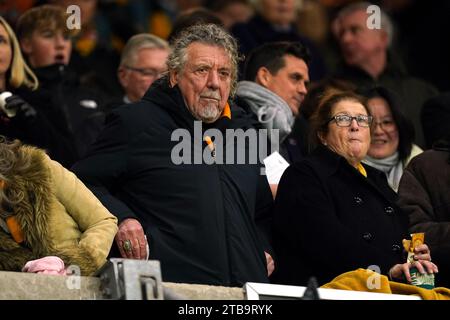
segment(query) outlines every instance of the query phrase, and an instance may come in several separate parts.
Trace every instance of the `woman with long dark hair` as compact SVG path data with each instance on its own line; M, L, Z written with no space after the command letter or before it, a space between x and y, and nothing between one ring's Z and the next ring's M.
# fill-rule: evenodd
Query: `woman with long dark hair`
M363 162L385 173L389 184L394 191L398 191L398 186L405 167L413 157L423 152L418 146L414 144L414 128L411 122L402 114L400 98L393 92L383 87L375 87L365 92L364 95L367 99L367 104L373 119L371 127L371 143L366 157Z

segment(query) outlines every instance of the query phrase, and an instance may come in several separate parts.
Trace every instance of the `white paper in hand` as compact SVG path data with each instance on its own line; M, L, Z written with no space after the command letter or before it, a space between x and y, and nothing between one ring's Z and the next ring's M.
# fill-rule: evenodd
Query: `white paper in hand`
M289 163L276 151L263 160L264 164L265 164L266 174L269 184L279 184L282 175L285 170L289 165Z

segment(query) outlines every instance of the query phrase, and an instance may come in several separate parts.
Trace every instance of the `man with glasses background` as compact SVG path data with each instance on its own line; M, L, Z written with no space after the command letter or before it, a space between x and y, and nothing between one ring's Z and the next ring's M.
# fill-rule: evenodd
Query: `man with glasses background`
M166 62L170 51L169 44L164 40L154 35L142 33L132 36L127 42L122 52L120 64L117 73L118 79L123 89L124 93L123 98L119 99L116 97L110 100L105 107L105 112L99 112L89 117L84 127L90 129L85 131L86 139L91 142L97 138L98 133L104 125L106 115L117 107L126 104L137 102L143 97L145 93L155 80L159 79L167 70Z
M164 40L154 35L142 33L134 36L129 39L122 53L120 64L117 72L119 81L124 91L123 103L137 102L142 98L147 90L155 80L159 79L167 70L166 60L170 51L169 44Z

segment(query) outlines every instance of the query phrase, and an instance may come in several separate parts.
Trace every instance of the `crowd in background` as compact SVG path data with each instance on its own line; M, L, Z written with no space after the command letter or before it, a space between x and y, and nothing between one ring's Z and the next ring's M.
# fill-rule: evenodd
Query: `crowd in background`
M0 135L46 150L52 161L37 150L1 140L9 162L1 160L0 173L2 210L0 216L10 233L15 204L25 202L31 207L41 204L35 215L57 202L60 210L48 210L62 221L56 229L46 222L40 231L23 229L34 237L22 239L30 248L11 263L2 263L2 250L20 250L0 232L0 268L17 269L31 259L55 254L68 263L82 264L84 274L92 274L105 261L114 236L115 242L109 255L140 259L150 256L162 259L168 281L240 286L247 281L305 284L310 276L317 276L322 285L344 272L377 262L390 280L410 282L409 265L405 265L401 240L411 232L426 232L425 245L415 251L416 268L425 273L442 273L437 284L449 287L450 225L449 163L450 117L450 46L448 41L450 5L448 1L388 0L371 2L381 8L380 29L367 29L367 2L344 0L47 0L0 1L0 93L9 92L0 115ZM220 130L251 127L280 130L280 153L291 164L278 185L269 185L254 173L260 168L223 166L216 172L207 167L179 169L170 164L170 130L191 127L192 115L208 126ZM64 194L48 182L49 200L39 192L40 202L18 190L31 186L12 183L19 177L29 179L32 188L37 188L29 169L16 168L16 162L25 167L35 163L38 171L48 167L51 176L68 176ZM200 84L198 74L218 71L211 87L219 96L205 90L208 99L217 100L219 113L202 111L195 103ZM76 5L81 9L81 29L67 29L67 6ZM214 67L205 71L190 70L202 56L213 56ZM71 215L81 207L91 207L91 216ZM75 205L64 196L72 192L81 199ZM72 233L65 237L60 229L68 224ZM38 246L35 237L45 238L45 246ZM74 240L82 246L81 253L73 248ZM433 181L427 177L430 171L437 175ZM188 108L182 112L176 109L185 103ZM91 252L85 260L80 257L87 250Z

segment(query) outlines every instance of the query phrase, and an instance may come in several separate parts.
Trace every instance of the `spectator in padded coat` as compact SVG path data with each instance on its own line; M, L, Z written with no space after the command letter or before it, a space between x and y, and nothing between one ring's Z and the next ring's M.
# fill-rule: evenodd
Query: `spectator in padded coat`
M6 143L2 138L0 145L0 270L13 271L20 271L28 261L48 256L59 256L67 266L78 266L82 275L91 275L105 263L117 230L117 220L84 185L75 175L47 156L43 150L22 144L18 140Z

